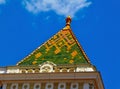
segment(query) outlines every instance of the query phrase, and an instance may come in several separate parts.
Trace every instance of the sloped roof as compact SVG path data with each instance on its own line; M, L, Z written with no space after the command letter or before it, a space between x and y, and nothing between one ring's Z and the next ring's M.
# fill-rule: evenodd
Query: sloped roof
M66 26L56 34L43 44L35 50L29 55L25 58L16 64L19 65L39 65L47 61L54 62L52 63L59 64L86 64L90 63L90 62L86 55L81 46L78 42L73 33L70 27L71 18L68 16L66 19Z

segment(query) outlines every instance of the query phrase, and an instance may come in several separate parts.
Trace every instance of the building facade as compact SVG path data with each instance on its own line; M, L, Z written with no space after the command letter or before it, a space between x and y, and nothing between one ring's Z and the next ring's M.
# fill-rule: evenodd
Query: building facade
M0 67L0 88L3 89L104 89L103 81L99 72L94 65L92 65L81 46L78 42L72 31L70 27L71 19L69 16L66 19L66 26L56 34L43 44L36 49L29 55L19 62L14 66L2 67Z

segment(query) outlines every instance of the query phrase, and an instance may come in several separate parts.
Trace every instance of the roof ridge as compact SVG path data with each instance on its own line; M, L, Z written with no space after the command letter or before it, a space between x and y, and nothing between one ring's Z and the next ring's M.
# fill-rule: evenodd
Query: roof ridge
M74 37L73 38L76 42L78 46L82 52L84 56L88 62L89 64L90 62L90 61L88 57L83 49L81 45L78 41L76 37L72 31L72 29L67 29L72 33L70 34Z

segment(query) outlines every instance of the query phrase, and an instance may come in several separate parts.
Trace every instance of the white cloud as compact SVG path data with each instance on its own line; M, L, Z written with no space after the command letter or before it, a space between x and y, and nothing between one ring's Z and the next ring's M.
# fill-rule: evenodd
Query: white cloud
M0 4L5 4L7 2L4 0L0 0Z
M85 7L87 7L92 3L87 1L88 0L23 0L23 4L28 11L36 14L37 13L41 12L52 11L56 12L56 14L61 15L67 16L70 15L72 17L74 17L75 13L81 9Z

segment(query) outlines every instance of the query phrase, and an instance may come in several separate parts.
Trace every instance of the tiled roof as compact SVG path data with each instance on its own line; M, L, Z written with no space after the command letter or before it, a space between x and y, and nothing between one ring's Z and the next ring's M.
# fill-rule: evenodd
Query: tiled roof
M19 65L39 65L47 61L54 62L52 63L59 64L86 64L90 63L90 62L83 50L81 46L78 42L74 35L73 35L72 31L70 27L71 18L69 17L67 17L66 22L66 26L56 34L43 44L35 50L29 55L25 58L16 64Z

